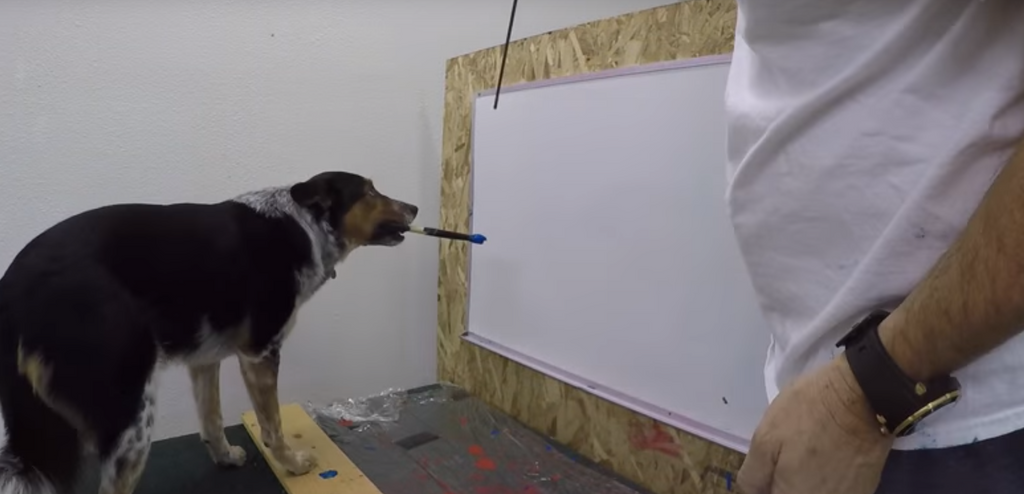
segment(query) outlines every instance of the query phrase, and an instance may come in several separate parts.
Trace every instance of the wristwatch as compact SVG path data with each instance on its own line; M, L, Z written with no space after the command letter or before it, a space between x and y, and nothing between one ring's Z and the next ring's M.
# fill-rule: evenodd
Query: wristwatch
M878 326L890 314L886 311L879 310L873 312L854 326L850 332L837 343L837 347L844 347L846 356L853 374L863 391L878 420L882 434L903 437L912 434L920 422L937 411L955 403L960 397L960 383L954 376L941 376L922 383L912 379L903 372L885 349L878 334Z

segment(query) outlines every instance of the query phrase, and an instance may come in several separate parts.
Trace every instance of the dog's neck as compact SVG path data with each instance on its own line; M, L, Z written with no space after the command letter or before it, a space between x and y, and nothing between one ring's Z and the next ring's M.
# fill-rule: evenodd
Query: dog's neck
M275 187L246 193L237 197L232 201L247 205L259 213L272 217L289 217L295 220L309 236L312 250L310 265L304 267L296 273L299 284L298 303L306 302L327 280L336 277L335 265L343 261L352 248L338 246L335 233L329 223L323 220L317 221L309 211L299 205L292 199L289 187Z

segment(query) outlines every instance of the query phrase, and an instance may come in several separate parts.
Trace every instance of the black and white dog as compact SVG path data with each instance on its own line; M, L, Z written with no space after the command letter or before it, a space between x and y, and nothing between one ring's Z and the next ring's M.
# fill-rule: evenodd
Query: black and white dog
M397 246L417 213L417 207L380 194L369 179L351 173L327 172L295 185L258 191L216 204L114 205L85 212L58 223L35 238L18 254L0 281L0 402L8 439L0 455L0 494L68 493L74 483L83 451L94 450L102 461L100 494L131 494L148 457L155 412L155 374L163 364L181 363L188 366L201 423L201 436L215 463L240 466L245 460L244 450L228 443L223 432L219 395L219 364L226 357L237 354L247 389L262 430L262 439L275 460L293 474L305 474L316 464L309 452L291 450L283 439L277 394L279 348L291 329L295 311L335 274L334 268L356 247L370 245Z

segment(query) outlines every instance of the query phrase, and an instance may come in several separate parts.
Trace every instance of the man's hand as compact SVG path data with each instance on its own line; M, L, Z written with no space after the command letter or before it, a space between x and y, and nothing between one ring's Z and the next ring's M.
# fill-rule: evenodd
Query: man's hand
M844 355L840 356L825 367L800 378L780 393L770 406L755 433L750 451L738 475L738 487L745 494L873 494L878 486L883 468L894 440L891 435L884 435L850 369Z

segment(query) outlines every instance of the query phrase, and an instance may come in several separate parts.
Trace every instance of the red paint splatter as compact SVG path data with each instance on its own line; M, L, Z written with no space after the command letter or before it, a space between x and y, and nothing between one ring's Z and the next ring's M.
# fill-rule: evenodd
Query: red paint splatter
M477 445L473 445L469 446L468 450L471 455L476 456L482 456L485 454L483 449L481 446Z
M528 485L523 489L524 494L542 494L540 490L537 487L533 485Z
M459 420L460 425L465 426L469 425L468 424L468 420L467 417L460 417Z
M475 464L477 468L484 470L496 470L496 465L493 460L484 457L477 460Z
M555 482L559 481L561 477L560 476L559 474L554 474L551 476L551 480Z
M339 425L343 426L344 427L349 427L353 425L353 423L351 420L343 419L338 421Z
M674 457L681 457L681 452L680 447L669 433L665 431L659 423L655 422L653 426L649 429L644 428L638 424L634 426L630 434L629 440L633 449L638 450L648 450Z

